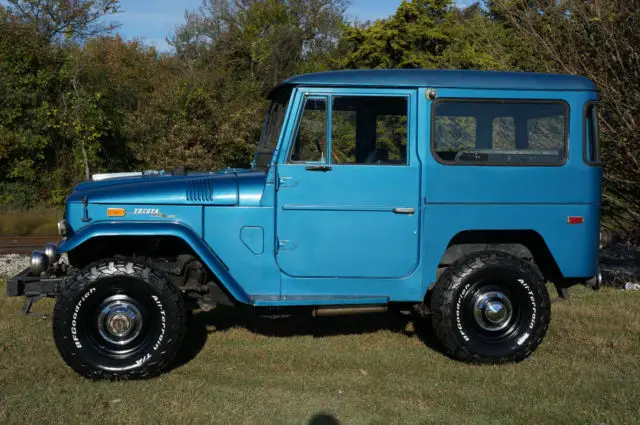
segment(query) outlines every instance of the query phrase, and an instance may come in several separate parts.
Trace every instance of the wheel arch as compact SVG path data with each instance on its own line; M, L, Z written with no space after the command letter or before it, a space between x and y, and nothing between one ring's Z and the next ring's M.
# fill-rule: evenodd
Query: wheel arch
M542 236L534 230L468 230L457 233L449 242L440 260L439 267L447 267L460 259L476 252L493 250L507 252L519 257L531 260L539 267L546 281L555 281L563 278L562 273L551 251Z
M60 243L57 249L59 254L66 253L72 261L75 257L79 263L87 263L116 255L130 255L134 250L136 255L144 256L155 246L159 243L176 252L191 254L202 262L219 281L226 291L237 301L245 304L249 303L249 296L233 277L228 267L222 260L204 241L195 231L186 225L174 222L130 222L126 223L118 222L97 222L84 227L69 238Z

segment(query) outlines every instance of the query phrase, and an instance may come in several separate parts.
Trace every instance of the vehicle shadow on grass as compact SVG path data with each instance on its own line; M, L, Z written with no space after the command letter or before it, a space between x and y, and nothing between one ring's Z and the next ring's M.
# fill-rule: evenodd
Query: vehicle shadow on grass
M179 368L194 359L206 344L209 334L226 331L233 328L244 328L251 332L265 336L280 337L311 336L319 338L341 335L353 335L388 330L411 338L416 336L429 348L446 356L445 350L434 333L430 317L424 318L409 316L394 312L320 317L313 317L308 313L301 312L291 314L272 316L259 315L254 310L247 308L220 308L209 312L196 312L190 316L182 348L171 369Z
M311 419L308 424L309 425L340 425L340 422L333 416L329 414L315 414Z

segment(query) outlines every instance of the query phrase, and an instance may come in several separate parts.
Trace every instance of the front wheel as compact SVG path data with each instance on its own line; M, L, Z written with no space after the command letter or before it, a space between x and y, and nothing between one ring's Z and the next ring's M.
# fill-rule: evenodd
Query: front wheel
M78 373L91 379L126 379L151 377L161 373L172 361L179 349L186 329L186 311L181 295L161 274L139 264L116 260L106 260L86 267L73 276L57 299L53 315L53 334L56 345L64 361Z
M538 347L547 331L550 319L550 299L542 275L536 265L509 254L501 252L481 252L462 259L447 269L438 280L432 294L431 303L434 331L449 353L459 360L476 363L500 363L521 361L527 357Z

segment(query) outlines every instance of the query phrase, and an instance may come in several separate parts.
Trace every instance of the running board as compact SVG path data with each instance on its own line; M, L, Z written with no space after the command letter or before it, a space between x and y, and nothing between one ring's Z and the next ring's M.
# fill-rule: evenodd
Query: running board
M255 307L267 307L322 306L350 306L354 307L372 305L377 306L389 304L389 297L370 296L364 297L324 296L254 296L250 298L250 304Z
M314 308L312 314L314 317L319 316L335 316L356 314L375 313L383 313L387 311L387 305L358 305L354 306L319 306Z

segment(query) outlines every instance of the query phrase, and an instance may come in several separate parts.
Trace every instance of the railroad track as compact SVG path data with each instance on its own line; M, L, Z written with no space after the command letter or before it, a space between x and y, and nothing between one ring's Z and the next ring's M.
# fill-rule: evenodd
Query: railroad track
M43 237L31 237L9 236L0 236L0 254L28 254L34 250L43 248L44 244L49 242L58 243L60 238L55 236Z

